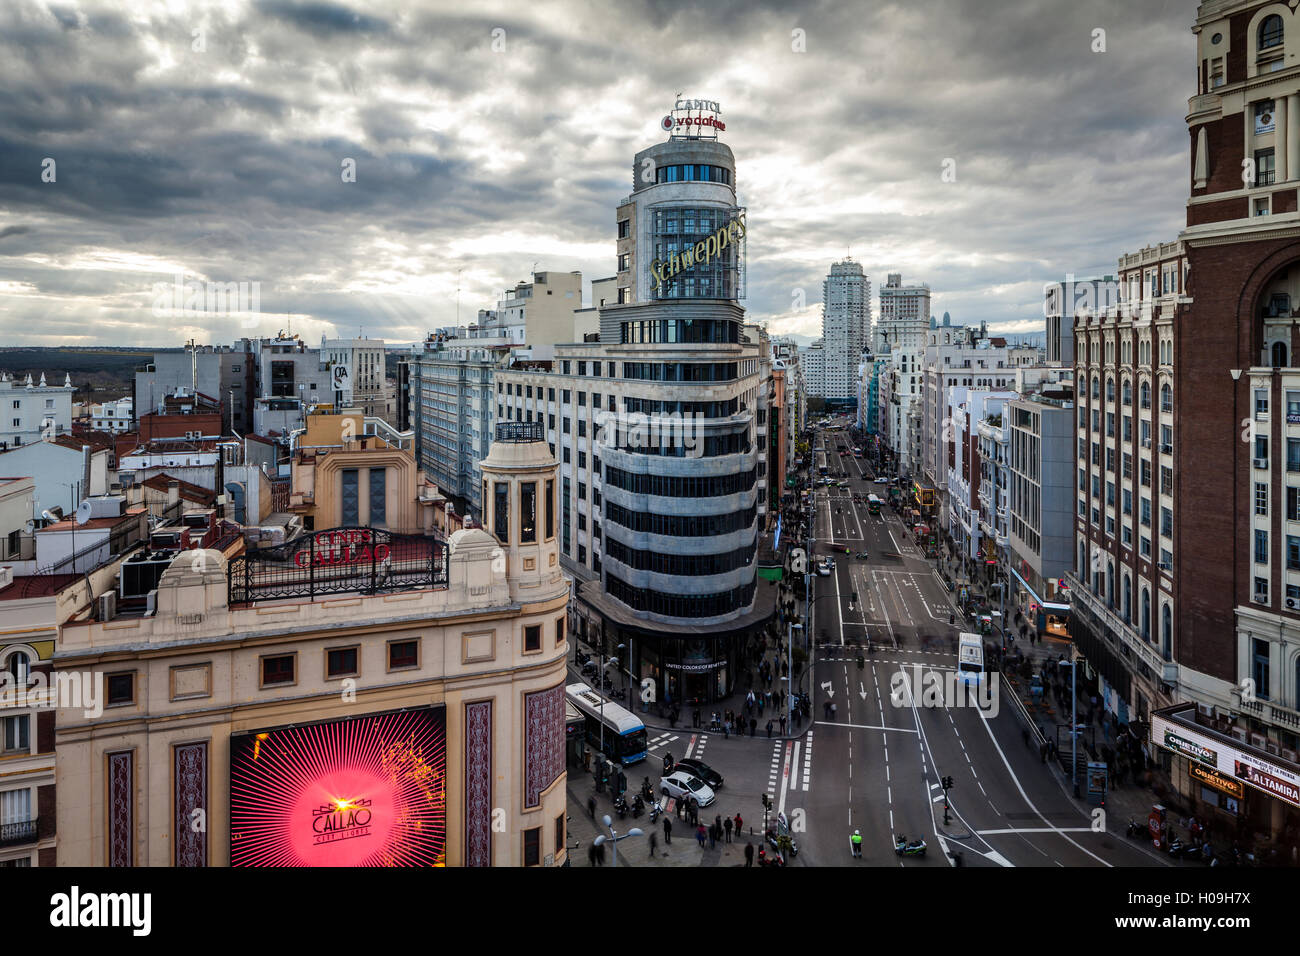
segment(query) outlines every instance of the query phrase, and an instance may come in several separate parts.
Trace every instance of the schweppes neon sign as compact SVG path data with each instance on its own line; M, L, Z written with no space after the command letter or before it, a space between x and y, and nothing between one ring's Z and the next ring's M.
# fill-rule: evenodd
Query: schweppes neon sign
M666 260L654 259L650 267L655 280L656 291L667 281L683 272L701 265L706 265L714 258L721 254L723 250L746 236L745 214L741 213L705 239L673 255Z

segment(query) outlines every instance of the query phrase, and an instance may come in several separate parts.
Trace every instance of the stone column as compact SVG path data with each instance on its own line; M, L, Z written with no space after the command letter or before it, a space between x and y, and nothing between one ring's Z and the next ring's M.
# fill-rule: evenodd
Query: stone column
M1286 97L1286 112L1287 122L1285 131L1287 163L1286 170L1286 179L1290 181L1300 179L1300 95L1293 94Z
M1275 182L1280 183L1292 178L1289 172L1289 112L1287 108L1287 101L1289 97L1275 100L1275 129L1274 133L1275 151Z

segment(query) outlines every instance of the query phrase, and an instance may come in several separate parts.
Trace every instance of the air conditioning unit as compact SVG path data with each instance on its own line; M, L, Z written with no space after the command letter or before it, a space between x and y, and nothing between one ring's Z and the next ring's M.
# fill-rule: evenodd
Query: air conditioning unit
M1171 571L1171 565L1169 562L1165 562L1161 561L1163 562L1159 562L1159 568L1164 571Z
M1287 608L1291 609L1295 609L1299 603L1296 598L1287 598L1285 603Z
M1152 443L1151 438L1147 437L1141 440L1141 444L1143 448L1151 448Z
M1159 447L1162 454L1172 454L1172 444L1163 444Z
M117 595L115 591L109 591L99 596L99 618L101 622L106 622L114 619L116 611L116 603Z
M1254 468L1267 470L1268 466L1268 458L1255 458L1253 462Z
M157 591L156 589L149 592L146 600L147 616L153 616L156 612Z

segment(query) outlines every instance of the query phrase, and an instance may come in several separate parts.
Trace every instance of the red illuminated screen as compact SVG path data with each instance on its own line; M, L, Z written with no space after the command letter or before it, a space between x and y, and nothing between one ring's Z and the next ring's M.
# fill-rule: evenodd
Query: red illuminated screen
M231 866L439 866L445 864L445 721L443 708L428 708L235 735L231 739Z

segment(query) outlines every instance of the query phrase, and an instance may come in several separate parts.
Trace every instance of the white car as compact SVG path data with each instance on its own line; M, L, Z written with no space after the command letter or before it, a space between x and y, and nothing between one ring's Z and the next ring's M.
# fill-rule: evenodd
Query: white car
M818 563L816 570L818 576L831 576L833 569L833 563L826 561Z
M889 479L885 477L878 477L874 479L874 483L881 484L887 484L889 481Z
M707 807L715 801L716 795L710 787L697 777L685 771L676 771L661 778L660 783L661 794L679 799L694 797L698 802L700 807Z

